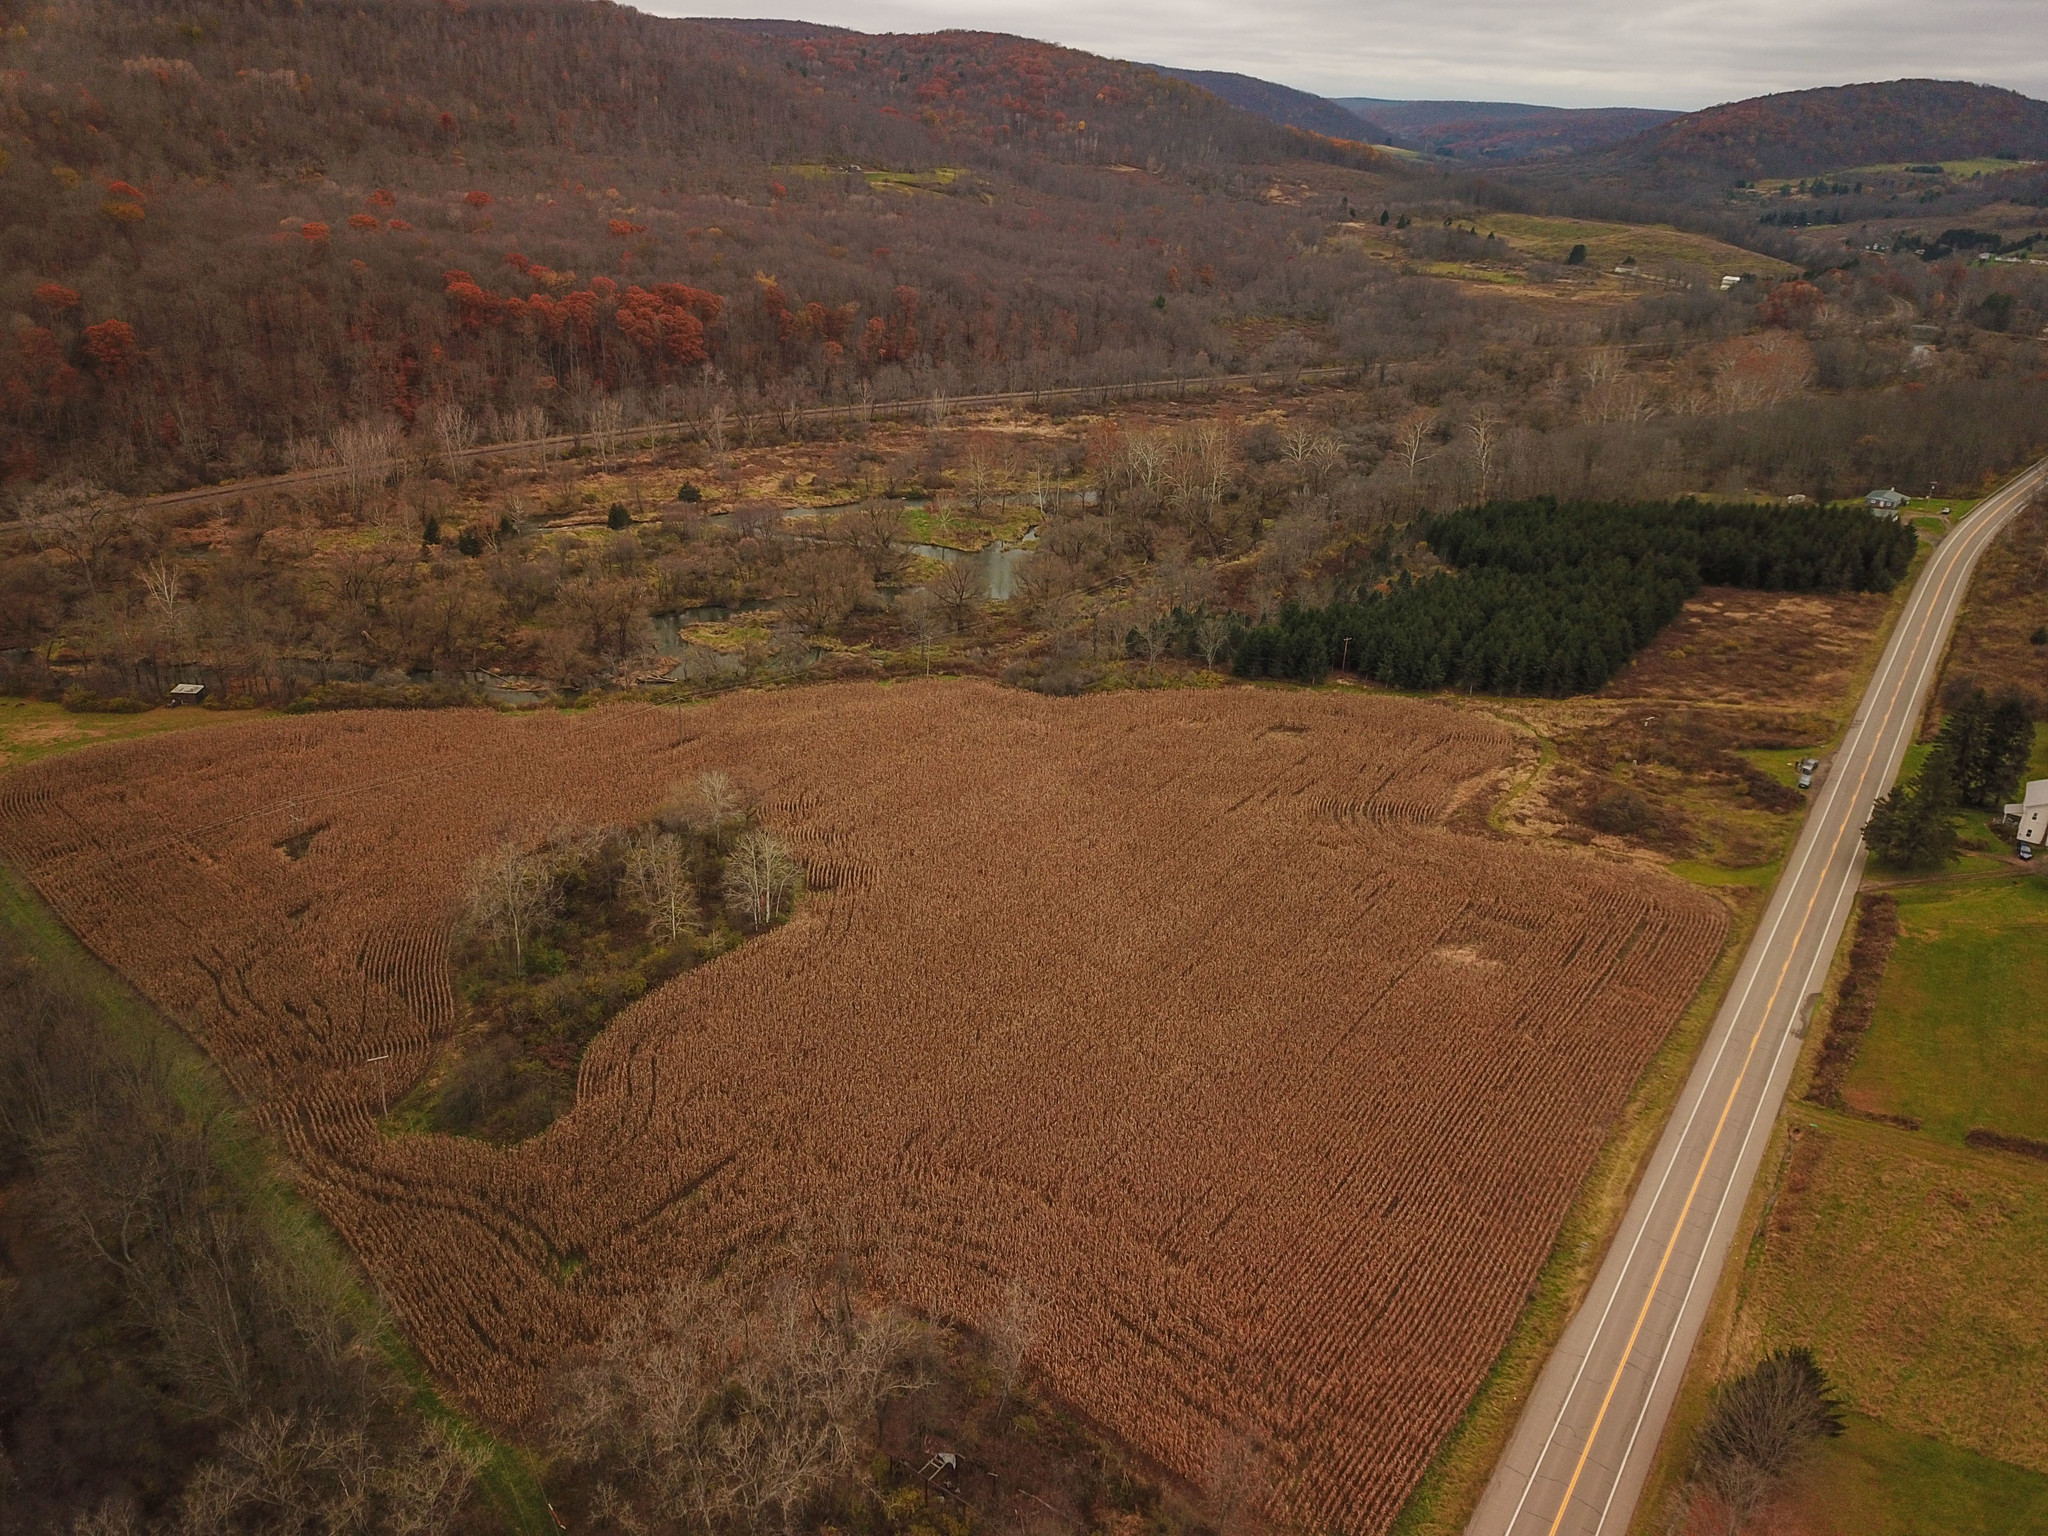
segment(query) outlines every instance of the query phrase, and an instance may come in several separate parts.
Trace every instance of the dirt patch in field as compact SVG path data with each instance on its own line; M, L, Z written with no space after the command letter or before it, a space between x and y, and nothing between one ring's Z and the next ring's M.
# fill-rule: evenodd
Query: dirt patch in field
M1495 1359L1615 1114L1721 947L1724 909L1682 883L1617 863L1446 827L1451 805L1514 756L1515 738L1475 711L1383 698L1236 688L1048 698L976 684L920 683L741 694L687 712L623 707L510 719L474 711L287 719L78 755L0 779L0 844L78 931L212 1052L303 1169L307 1188L372 1273L443 1384L499 1424L531 1415L563 1353L652 1286L811 1230L868 1233L896 1298L939 1317L987 1319L1016 1282L1047 1303L1038 1365L1052 1390L1174 1472L1196 1480L1232 1435L1271 1445L1280 1518L1307 1527L1383 1531ZM667 984L618 1017L583 1057L575 1108L517 1149L379 1129L379 1097L418 1078L456 1024L446 949L464 868L508 822L549 809L598 825L634 825L677 783L717 767L753 783L762 820L803 858L811 892L788 925ZM329 823L298 860L278 857L294 807Z

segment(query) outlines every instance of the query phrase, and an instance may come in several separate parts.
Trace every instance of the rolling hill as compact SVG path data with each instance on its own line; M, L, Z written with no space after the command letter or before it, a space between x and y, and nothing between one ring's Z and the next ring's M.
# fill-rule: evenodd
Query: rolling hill
M2048 158L2048 104L2006 89L1956 81L1908 79L1775 94L1727 104L1677 117L1588 158L1591 166L1620 173L1645 172L1661 178L1719 179L1809 175L1877 165L2000 157L2033 160Z
M1278 124L1336 138L1386 142L1387 132L1374 120L1326 98L1258 78L1234 72L1178 69L1166 66L1152 66L1172 77L1203 88L1227 103Z
M218 0L201 24L172 26L157 7L93 0L51 9L0 3L0 312L15 339L0 362L0 488L96 462L101 477L136 490L279 469L364 419L415 432L462 418L487 435L578 423L606 396L630 412L674 412L712 368L734 389L828 397L1161 375L1233 353L1222 323L1294 262L1303 193L1281 206L1262 199L1278 166L1362 191L1396 169L1364 146L1281 127L1144 66L996 34L868 35L796 24L704 23L558 0L427 6L411 0Z
M1560 155L1605 146L1659 125L1679 115L1671 111L1627 107L1572 109L1516 103L1456 101L1402 101L1360 97L1337 99L1337 104L1387 131L1387 142L1453 158L1511 160Z

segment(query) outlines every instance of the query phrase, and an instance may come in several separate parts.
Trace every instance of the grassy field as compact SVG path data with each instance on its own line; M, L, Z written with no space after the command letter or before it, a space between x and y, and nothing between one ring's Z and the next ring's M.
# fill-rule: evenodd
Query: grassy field
M2048 1478L1924 1437L1903 1433L1862 1415L1851 1415L1844 1435L1826 1442L1798 1472L1783 1504L1780 1531L1788 1527L1809 1536L2048 1536Z
M2048 995L2040 965L2048 950L2048 879L2032 873L1988 880L1901 887L1897 892L1902 933L1882 984L1876 1016L1845 1089L1846 1100L1857 1108L1919 1119L1928 1134L1956 1144L1975 1126L2048 1141Z
M1666 225L1635 225L1556 217L1501 213L1480 215L1468 220L1483 233L1496 232L1518 249L1546 260L1562 262L1576 244L1587 246L1586 264L1599 270L1609 270L1631 256L1638 263L1685 262L1723 272L1787 275L1798 271L1793 265L1704 236L1681 231Z
M1905 1433L1925 1435L2038 1473L2048 1468L2048 1309L2048 1167L2016 1156L1949 1147L1926 1136L1798 1104L1789 1115L1795 1131L1789 1157L1779 1166L1775 1197L1760 1244L1751 1254L1731 1350L1738 1364L1781 1345L1811 1346L1851 1407Z
M1959 178L2008 173L2040 162L2004 160L1991 157L1977 157L1937 162L1904 162L1882 165L1859 167L1835 174L1834 179L1861 174L1904 173L1913 165L1926 164L1939 164L1946 175Z
M0 770L100 742L130 739L175 730L210 728L255 717L255 711L158 708L135 714L73 713L54 703L0 696Z
M964 173L959 167L937 167L923 171L893 171L866 169L858 172L871 188L898 191L936 191L951 185ZM850 173L825 164L793 164L774 168L779 174L810 179L819 179Z

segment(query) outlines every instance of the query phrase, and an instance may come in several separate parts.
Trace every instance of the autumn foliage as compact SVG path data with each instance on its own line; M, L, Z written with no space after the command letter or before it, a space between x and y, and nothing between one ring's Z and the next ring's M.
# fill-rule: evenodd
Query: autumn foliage
M480 712L298 717L117 745L19 768L0 781L0 847L84 938L192 1034L254 1105L452 1394L503 1426L525 1422L564 1352L673 1280L812 1224L847 1223L874 1240L896 1298L927 1313L983 1321L1018 1287L1048 1303L1038 1357L1051 1389L1185 1477L1200 1478L1225 1437L1272 1446L1274 1515L1304 1528L1383 1532L1499 1351L1608 1126L1722 942L1724 909L1676 880L1446 826L1514 754L1515 738L1483 716L1415 702L1259 691L1119 693L1058 701L977 684L906 684L741 694L687 713L629 706L511 720ZM751 782L760 818L802 862L807 893L787 925L667 984L618 1017L583 1057L575 1109L518 1149L378 1130L379 1104L417 1081L458 1025L447 959L466 869L522 816L569 806L590 826L638 826L676 785L711 767Z
M0 347L0 481L36 481L88 462L132 491L281 469L344 424L383 417L409 428L441 402L488 420L541 410L567 428L595 397L625 395L629 416L671 419L706 407L684 385L728 391L729 410L766 394L829 402L1212 371L1233 346L1222 325L1236 296L1278 276L1299 251L1290 218L1251 197L1267 163L1331 159L1331 152L1144 67L987 33L858 39L852 33L665 20L623 8L529 0L465 7L315 0L287 15L258 0L224 0L200 28L167 35L155 10L117 0L80 0L8 40L1 80L0 269L21 275L31 318L55 338L59 366ZM68 314L133 326L142 387L110 400ZM1216 273L1199 306L1158 310L1170 271ZM55 309L33 289L80 295ZM443 272L474 274L452 293Z

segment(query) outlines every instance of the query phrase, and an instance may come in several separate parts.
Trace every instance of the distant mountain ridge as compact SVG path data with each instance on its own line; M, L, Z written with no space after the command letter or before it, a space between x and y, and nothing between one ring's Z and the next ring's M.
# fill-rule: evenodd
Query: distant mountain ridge
M1582 152L1615 143L1679 117L1675 110L1622 107L1563 108L1522 103L1424 100L1404 101L1363 97L1334 98L1336 104L1385 129L1392 143L1450 157L1509 161Z
M1205 89L1225 102L1281 125L1341 139L1384 141L1386 134L1377 123L1326 98L1259 78L1233 72L1183 69L1153 64L1162 74Z
M2002 88L1957 81L1906 79L1772 94L1683 115L1587 158L1604 169L1697 178L1745 178L1808 175L1874 165L2010 156L2026 160L2048 159L2048 103Z

